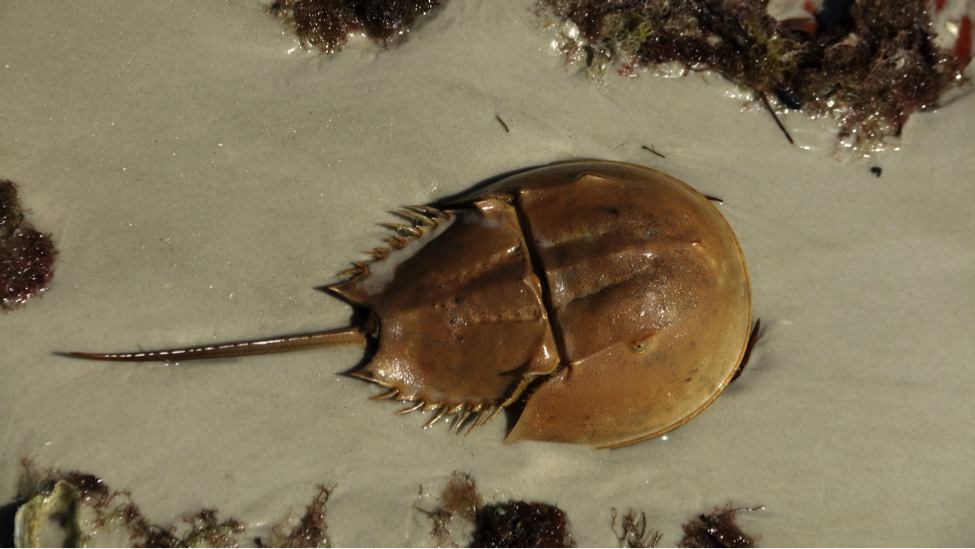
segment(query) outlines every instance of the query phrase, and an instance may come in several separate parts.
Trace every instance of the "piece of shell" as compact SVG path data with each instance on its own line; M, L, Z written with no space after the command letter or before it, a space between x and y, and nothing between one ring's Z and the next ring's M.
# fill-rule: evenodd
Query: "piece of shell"
M109 360L165 360L247 355L376 342L373 360L351 374L389 389L381 397L414 404L400 413L436 410L430 425L447 414L461 414L457 424L472 417L469 430L486 423L516 401L524 405L505 441L534 440L616 447L657 436L684 423L708 406L733 378L746 352L751 318L750 288L743 256L731 228L708 199L684 183L655 170L622 163L590 161L560 163L518 174L441 205L412 207L414 226L388 224L401 233L347 273L354 277L329 289L369 313L363 326L317 334L193 349L111 355L75 354L82 357Z
M82 497L79 489L70 483L62 480L57 482L50 494L39 494L20 507L15 514L14 531L14 543L16 547L87 547L90 541L89 532L95 528L82 520Z

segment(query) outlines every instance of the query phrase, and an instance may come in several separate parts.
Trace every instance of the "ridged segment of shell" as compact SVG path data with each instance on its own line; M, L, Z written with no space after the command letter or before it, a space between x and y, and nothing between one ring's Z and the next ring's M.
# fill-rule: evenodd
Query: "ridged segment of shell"
M738 243L724 218L704 196L665 174L630 165L603 163L568 163L538 170L521 181L518 177L491 190L511 192L547 282L553 328L561 352L562 368L533 391L507 440L543 440L609 446L626 444L661 434L685 422L709 405L729 382L738 365L748 339L750 323L750 293L747 274Z
M379 321L377 350L371 362L352 374L391 389L388 398L416 403L416 410L436 411L435 420L446 414L483 414L482 422L512 399L534 377L552 373L559 363L538 279L532 269L529 253L513 206L495 197L473 202L470 207L448 211L436 226L419 225L420 235L405 239L402 246L384 251L386 258L356 265L363 271L349 281L331 288L349 301L368 309Z

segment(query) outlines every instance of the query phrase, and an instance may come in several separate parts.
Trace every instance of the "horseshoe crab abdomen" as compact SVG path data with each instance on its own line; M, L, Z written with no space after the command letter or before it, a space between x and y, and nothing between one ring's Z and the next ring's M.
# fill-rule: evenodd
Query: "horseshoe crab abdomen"
M352 374L398 391L394 398L421 403L428 409L480 411L498 406L512 395L523 379L552 373L559 363L538 279L532 269L528 251L513 206L495 198L476 201L470 208L445 212L449 219L440 220L437 226L424 228L428 233L406 241L402 248L389 250L386 258L363 267L382 267L385 278L379 285L370 270L333 289L348 300L366 307L379 319L378 348L371 363Z

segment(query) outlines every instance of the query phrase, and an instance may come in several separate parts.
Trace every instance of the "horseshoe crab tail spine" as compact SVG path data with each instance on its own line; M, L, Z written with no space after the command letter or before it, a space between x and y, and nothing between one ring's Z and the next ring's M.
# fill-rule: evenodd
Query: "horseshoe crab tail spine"
M121 354L69 353L73 356L86 359L133 362L190 360L246 356L329 348L339 346L351 346L366 347L366 336L370 333L368 325L310 334L203 347Z

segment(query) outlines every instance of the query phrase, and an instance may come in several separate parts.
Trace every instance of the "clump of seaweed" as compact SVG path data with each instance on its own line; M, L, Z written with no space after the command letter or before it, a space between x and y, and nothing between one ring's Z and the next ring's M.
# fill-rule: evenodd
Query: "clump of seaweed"
M45 291L53 276L53 266L58 253L53 244L50 234L43 234L38 231L26 220L18 198L16 185L9 180L0 180L0 309L8 313L24 305L28 299Z
M405 33L418 17L439 6L439 0L278 0L267 9L269 13L279 16L299 38L303 46L309 49L317 47L324 55L340 51L351 33L362 32L378 44L385 46L396 35Z
M634 511L630 509L626 516L622 520L620 526L620 531L618 534L616 522L618 514L616 509L612 508L611 512L612 520L612 527L621 547L636 548L655 548L663 536L656 530L647 530L646 514L641 512L639 519Z
M102 530L106 532L121 531L126 533L131 544L143 547L238 547L246 529L245 523L232 518L220 522L217 509L203 509L182 518L189 527L178 528L175 524L161 525L150 522L132 500L129 491L114 491L98 476L78 471L63 473L55 469L40 469L29 459L21 458L23 472L20 479L16 504L20 509L16 515L18 543L22 546L39 546L41 537L54 521L57 528L64 531L66 546L85 546L95 532ZM272 526L270 538L256 538L259 547L328 547L326 516L326 504L334 488L319 485L317 494L296 526L289 532L285 531L293 522L290 516ZM457 512L462 512L463 503L457 502Z
M289 533L285 533L285 527L291 522L288 518L272 527L272 536L266 541L260 537L257 541L259 547L284 547L288 548L307 547L330 547L329 541L327 537L326 512L326 504L334 488L318 485L319 492L314 499L311 505L306 506L306 511L299 524Z
M572 545L571 536L567 533L565 512L554 506L536 502L512 501L485 505L470 474L455 472L450 482L441 495L440 506L432 511L420 510L432 520L431 535L439 546L457 546L452 536L452 525L455 518L461 519L473 527L471 547L567 547Z
M682 526L685 536L681 542L680 547L700 548L705 547L755 547L755 538L744 533L735 522L736 512L743 510L753 511L763 509L762 507L754 508L731 508L730 504L722 510L715 508L711 515L701 514Z
M78 490L82 503L97 509L107 509L113 500L123 494L112 490L104 483L102 479L93 475L74 471L65 473L52 469L39 469L33 461L22 457L21 464L23 471L19 482L17 500L25 502L39 495L50 494L57 482L64 481L72 485Z
M473 526L477 512L483 505L483 500L476 487L476 482L469 473L455 471L449 483L440 496L440 505L432 511L427 511L416 507L432 520L431 535L439 547L456 545L451 536L454 525L454 518L466 522L468 526Z
M55 520L63 528L68 525L66 542L74 544L88 543L93 532L101 530L111 531L124 529L132 545L146 547L235 547L239 545L238 537L245 532L245 524L232 518L220 523L215 509L203 509L182 518L190 526L189 531L182 536L178 535L176 526L152 524L142 513L132 500L129 491L113 491L102 479L92 474L77 472L63 473L54 469L40 469L30 460L23 458L21 464L23 469L18 492L18 500L23 505L16 518L22 539L17 540L23 546L37 546L41 532L47 527L46 520ZM35 500L38 504L30 507Z
M839 140L863 154L882 148L886 139L898 137L912 112L936 105L943 92L964 82L963 70L971 60L970 35L962 36L953 52L934 46L932 27L925 0L854 0L845 20L833 26L817 25L811 17L801 25L792 20L779 21L767 14L767 0L540 0L540 6L578 27L581 36L564 42L563 49L571 60L586 56L592 76L599 79L609 66L619 65L621 74L632 75L634 67L655 67L665 64L678 64L685 71L713 70L754 91L767 104L769 98L778 98L787 108L800 109L812 116L830 115L839 121Z
M510 501L502 503L487 505L479 509L477 514L472 547L567 547L571 545L571 539L567 534L565 513L556 506L535 502Z
M478 511L483 505L483 499L478 492L475 481L469 473L454 472L453 477L441 496L441 507L453 515L469 521L474 521Z
M23 470L19 485L16 541L21 546L39 546L42 532L53 522L65 533L65 542L82 546L92 542L91 536L99 530L127 532L129 542L140 547L237 547L246 525L232 518L221 522L216 509L203 509L182 518L190 528L181 535L177 526L152 524L141 512L127 491L113 491L99 477L86 473L41 469L25 457L21 462ZM440 506L433 511L420 510L433 520L431 535L441 546L456 546L450 528L455 519L466 521L473 528L471 547L569 547L573 545L564 512L554 505L514 500L486 505L471 474L456 472L440 497ZM335 487L318 485L318 492L297 525L289 533L285 531L293 522L290 516L273 526L270 538L255 538L259 547L328 547L326 505ZM754 511L762 508L731 508L730 504L722 510L716 507L710 515L698 515L682 527L685 533L681 547L754 547L755 538L741 531L735 522L736 513L743 510ZM655 547L662 537L657 531L648 530L646 515L630 510L617 527L618 512L612 510L612 530L623 547Z
M174 525L162 526L150 524L139 512L138 507L131 504L124 509L131 538L136 544L146 547L169 547L173 548L194 547L239 547L238 537L245 532L245 524L232 518L220 523L217 519L217 509L202 509L195 513L183 517L183 521L190 524L191 530L182 537L177 536Z

